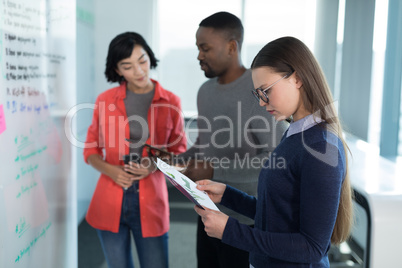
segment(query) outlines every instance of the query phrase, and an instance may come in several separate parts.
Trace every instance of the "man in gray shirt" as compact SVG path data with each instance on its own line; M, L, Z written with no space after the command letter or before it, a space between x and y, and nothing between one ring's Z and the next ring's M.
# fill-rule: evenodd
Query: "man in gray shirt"
M235 16L226 12L218 12L206 18L200 23L196 36L196 44L199 50L198 59L206 77L211 78L199 88L197 100L198 112L198 137L192 148L179 156L182 158L191 159L184 174L194 180L209 179L231 185L256 197L257 192L258 176L264 162L271 161L274 157L268 160L269 155L275 149L287 127L286 123L277 122L264 108L260 107L251 92L253 85L250 71L243 66L240 54L243 37L243 27L241 21ZM197 234L197 260L199 268L224 267L249 267L248 253L225 244L217 239L208 237L204 230L204 226L199 218ZM226 208L218 205L219 209L226 214L235 218L244 224L253 225L253 220Z

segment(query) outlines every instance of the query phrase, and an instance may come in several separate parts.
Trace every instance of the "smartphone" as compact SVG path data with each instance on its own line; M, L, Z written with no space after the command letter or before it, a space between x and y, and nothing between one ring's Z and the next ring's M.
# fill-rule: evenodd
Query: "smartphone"
M155 153L153 152L157 151L161 154L158 155L161 157L163 157L163 155L167 155L173 158L174 154L169 152L166 150L156 147L153 146L148 144L144 144L142 148L147 147L149 148L149 155L150 157L155 156ZM126 141L131 142L129 143L134 143L139 142L131 139L127 139L126 137Z
M152 146L148 144L144 144L144 147L148 147L149 148L152 155L155 154L151 152L153 151L157 151L161 153L162 154L166 154L171 155L171 153L163 149Z
M129 165L129 162L134 162L139 164L141 161L141 157L137 154L127 154L129 155L124 155L123 158L124 164ZM126 172L132 175L136 175L130 172ZM129 188L127 187L125 187L122 189L126 190Z

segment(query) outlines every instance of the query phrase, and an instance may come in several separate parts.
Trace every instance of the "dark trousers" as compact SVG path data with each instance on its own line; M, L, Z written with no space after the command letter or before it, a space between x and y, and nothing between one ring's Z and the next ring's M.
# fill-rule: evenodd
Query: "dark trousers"
M221 242L221 240L214 238L209 237L204 230L204 226L201 220L201 217L198 217L197 236L197 258L198 268L249 268L249 253L226 244Z

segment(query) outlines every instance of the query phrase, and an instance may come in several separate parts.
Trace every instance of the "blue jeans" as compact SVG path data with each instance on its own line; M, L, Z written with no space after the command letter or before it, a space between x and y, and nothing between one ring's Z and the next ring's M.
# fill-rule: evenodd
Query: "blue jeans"
M134 266L131 251L131 240L130 230L133 235L141 267L148 268L168 268L168 233L158 237L143 238L142 235L140 217L139 202L138 183L125 190L124 189L122 209L120 221L119 232L115 233L108 231L97 230L105 257L109 268L133 268Z

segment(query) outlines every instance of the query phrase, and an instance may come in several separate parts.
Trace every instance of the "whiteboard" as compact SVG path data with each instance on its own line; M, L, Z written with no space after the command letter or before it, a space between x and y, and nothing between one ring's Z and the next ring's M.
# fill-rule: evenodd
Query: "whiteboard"
M0 5L0 132L0 267L75 267L77 262L76 213L75 149L64 136L64 114L75 104L75 1L51 0L1 0Z

